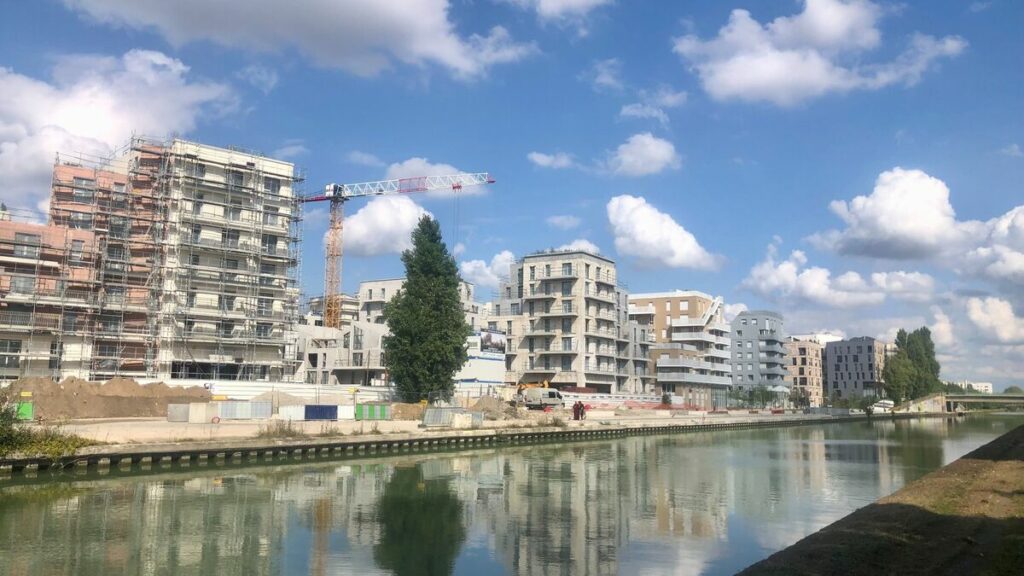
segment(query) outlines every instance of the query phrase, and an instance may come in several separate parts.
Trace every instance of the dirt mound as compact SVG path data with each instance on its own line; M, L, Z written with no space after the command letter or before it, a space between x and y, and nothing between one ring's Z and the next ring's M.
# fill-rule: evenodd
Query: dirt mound
M423 405L416 403L417 404L407 403L394 403L392 406L392 420L421 420L424 409Z
M501 420L510 417L509 412L509 404L497 398L484 396L477 400L469 409L470 411L483 413L485 418L489 420Z
M252 402L270 402L272 406L272 410L275 414L281 406L300 406L308 403L305 399L279 391L267 391L251 399Z
M163 383L141 385L129 378L115 378L103 384L72 377L57 383L48 378L26 377L12 383L10 389L14 397L22 392L31 392L36 417L46 420L92 418L138 417L165 417L168 404L175 403L204 402L211 400L209 391L200 387L181 388L168 386Z

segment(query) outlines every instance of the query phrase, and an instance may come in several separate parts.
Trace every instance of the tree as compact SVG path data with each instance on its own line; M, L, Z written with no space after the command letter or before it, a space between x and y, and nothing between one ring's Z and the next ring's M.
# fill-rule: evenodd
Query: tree
M884 389L888 397L896 403L900 403L907 398L911 398L910 394L914 388L914 383L918 377L916 368L904 350L898 350L896 354L887 361L883 370Z
M899 329L896 339L897 353L887 361L883 371L884 388L888 396L895 402L900 402L906 399L915 399L943 389L939 376L941 367L935 356L935 347L928 327L922 327L908 334L905 330Z
M428 398L431 393L438 393L445 399L450 398L454 388L454 376L467 360L465 341L472 331L466 322L459 293L460 279L456 265L442 240L439 223L429 216L423 216L412 235L412 249L404 251L401 257L406 269L406 280L403 286L383 311L391 334L384 338L384 361L402 399L410 403Z
M1004 389L1003 393L1008 394L1024 394L1024 390L1019 386L1013 385Z

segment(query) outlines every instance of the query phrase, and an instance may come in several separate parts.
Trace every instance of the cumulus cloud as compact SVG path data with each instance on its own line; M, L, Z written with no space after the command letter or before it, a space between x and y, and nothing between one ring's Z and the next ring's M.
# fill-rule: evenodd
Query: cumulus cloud
M766 24L756 21L747 10L735 9L716 37L704 40L692 34L674 40L674 50L692 66L706 92L717 100L763 101L782 106L791 106L830 93L843 93L855 90L874 90L897 84L914 85L937 59L956 56L966 49L967 42L960 37L948 36L941 39L918 33L911 36L908 47L894 59L887 62L863 64L863 54L881 46L881 33L877 25L884 11L869 0L805 0L803 11L796 15L780 17Z
M236 76L243 80L255 88L266 94L273 90L279 82L279 78L276 70L262 65L249 65L238 72Z
M653 119L658 121L663 125L667 125L669 120L667 115L661 108L645 103L631 103L623 106L620 110L620 116L626 118Z
M527 154L528 160L538 166L546 168L559 169L573 167L574 163L571 156L565 153L559 152L552 154L548 154L534 151Z
M834 279L830 270L819 267L807 267L807 256L800 250L793 251L788 258L779 261L777 245L771 244L768 249L765 259L753 267L741 285L745 288L767 299L777 301L787 300L801 302L808 302L829 307L849 307L879 304L885 300L885 294L868 286L861 276L854 272L847 272Z
M872 273L871 280L873 285L890 296L899 299L917 302L925 302L932 299L935 282L930 275L918 272L895 271Z
M967 230L956 221L955 213L949 199L950 191L944 182L919 170L896 167L880 174L870 195L856 197L850 202L839 200L831 202L829 209L847 224L846 229L814 236L810 239L819 247L831 248L843 254L899 259L909 259L935 256L945 249L962 241Z
M725 304L724 307L723 312L726 322L730 322L740 313L748 310L748 306L744 303L735 303L731 304Z
M511 265L515 262L515 257L512 252L505 250L492 257L490 264L481 259L460 262L460 272L463 279L478 286L492 288L497 288L502 278L508 277Z
M930 327L935 344L941 348L948 349L954 346L956 342L954 328L950 318L939 306L933 306L931 310L933 314L933 321Z
M582 251L594 254L600 254L600 250L598 246L591 242L585 239L576 239L571 242L557 247L556 250L563 251Z
M693 235L675 221L670 215L660 211L643 198L629 195L621 195L612 198L608 203L606 209L614 240L616 250L620 255L633 257L643 266L665 266L678 268L717 269L720 260L704 249Z
M546 223L552 227L564 230L569 230L578 227L581 223L581 219L572 215L554 215L546 218Z
M452 252L452 257L457 258L464 254L466 250L466 244L459 242L453 247Z
M535 11L541 22L553 22L559 24L576 26L580 35L587 35L586 25L587 17L592 10L612 3L612 0L506 0L512 4L524 9Z
M623 89L623 84L621 79L622 65L620 60L613 58L594 62L590 68L579 76L580 78L590 82L595 91L617 91Z
M356 150L353 150L347 154L346 158L350 163L373 167L384 167L386 163L376 156L372 154Z
M657 173L670 168L675 169L680 167L681 160L672 143L646 132L633 135L624 143L619 146L608 162L610 169L616 174L628 176L643 176Z
M967 303L967 313L969 320L980 330L980 336L984 339L1006 344L1019 344L1024 343L1024 318L1016 315L1010 302L996 297L986 298L968 298Z
M686 91L676 91L670 88L663 86L653 92L639 91L640 102L624 105L620 110L619 117L641 119L654 119L664 126L668 124L669 119L665 109L678 107L686 103L687 95Z
M399 253L412 247L411 236L421 217L430 213L405 196L381 196L373 199L344 221L343 236L345 254L355 256L376 256L386 254Z
M101 23L146 30L156 30L175 46L198 41L208 41L228 47L263 52L295 49L319 66L338 68L357 75L370 76L399 64L414 66L439 65L461 79L482 76L492 65L518 61L536 52L534 44L514 42L505 28L494 26L486 35L474 34L466 37L459 34L449 16L450 6L448 0L407 0L397 3L368 0L309 0L299 9L281 10L277 0L249 0L242 9L230 2L208 2L204 0L180 0L173 2L142 0L127 3L117 0L64 0L67 6Z
M227 85L190 78L189 67L179 60L154 51L132 50L119 57L89 56L66 56L58 58L51 81L35 79L0 67L0 183L0 198L10 207L34 208L48 199L52 161L56 152L77 152L106 157L135 133L161 137L173 132L187 133L194 129L201 117L220 115L235 109L238 100Z

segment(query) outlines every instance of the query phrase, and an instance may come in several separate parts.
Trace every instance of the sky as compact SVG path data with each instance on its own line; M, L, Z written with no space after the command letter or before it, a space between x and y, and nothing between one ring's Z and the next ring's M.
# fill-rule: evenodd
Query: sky
M891 339L898 328L930 327L946 379L1024 384L1024 81L1024 3L1014 1L748 0L653 2L607 0L307 0L283 6L274 0L225 1L5 0L0 21L0 200L17 209L45 210L52 161L56 152L110 153L134 134L164 138L175 135L215 145L236 145L295 162L305 176L304 193L313 194L325 185L454 172L490 172L496 183L463 191L356 200L347 203L343 287L352 293L363 280L402 276L399 254L421 214L437 217L464 276L488 296L514 259L541 249L571 247L598 252L617 261L620 279L632 293L692 289L723 297L731 314L745 308L781 311L790 333L826 332ZM301 280L305 296L321 293L327 206L311 202L304 211Z

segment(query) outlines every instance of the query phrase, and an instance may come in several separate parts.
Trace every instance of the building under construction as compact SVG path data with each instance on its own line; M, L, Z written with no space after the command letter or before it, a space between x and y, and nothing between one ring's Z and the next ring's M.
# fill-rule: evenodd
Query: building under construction
M297 187L302 181L292 164L241 150L219 148L177 139L163 143L137 137L111 158L58 156L55 163L47 224L20 222L5 210L0 219L0 380L29 375L97 379L125 376L146 379L209 379L290 380L297 364L292 327L297 319L301 203Z

